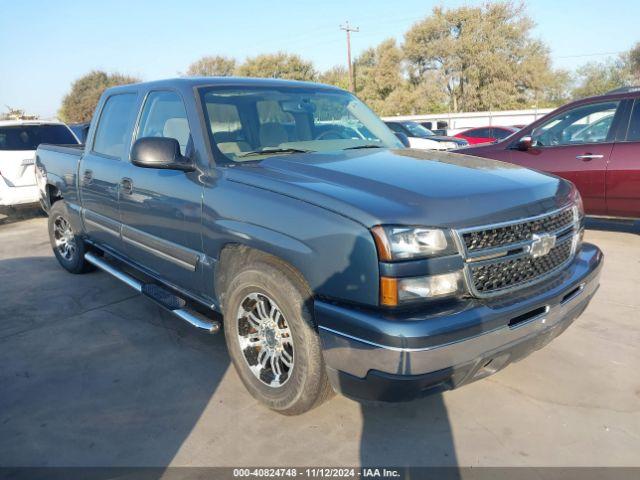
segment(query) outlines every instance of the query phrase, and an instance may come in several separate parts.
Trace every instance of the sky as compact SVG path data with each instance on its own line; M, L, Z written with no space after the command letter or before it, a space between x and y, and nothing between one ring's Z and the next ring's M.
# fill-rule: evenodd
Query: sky
M352 35L353 56L391 36L401 42L404 34L411 25L425 16L437 5L453 7L465 4L476 5L478 1L384 0L299 0L295 1L259 0L155 0L76 0L0 0L0 111L7 105L46 117L54 116L73 80L93 69L121 72L149 80L179 76L192 62L205 55L220 54L241 60L256 54L279 51L296 53L314 62L319 71L346 62L345 34L338 27L347 20L361 31ZM550 46L555 67L572 69L588 61L603 60L629 48L640 39L637 23L640 16L640 0L527 0L527 11L537 24L533 34Z

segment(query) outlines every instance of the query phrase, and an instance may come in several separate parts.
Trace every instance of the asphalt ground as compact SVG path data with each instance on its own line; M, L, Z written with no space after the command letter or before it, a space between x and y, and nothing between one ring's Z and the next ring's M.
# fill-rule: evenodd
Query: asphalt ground
M548 346L495 375L453 391L402 404L363 405L340 395L301 417L284 417L261 406L246 392L228 358L223 335L212 336L192 329L106 274L70 275L57 264L49 246L45 217L36 212L21 212L20 218L0 218L0 466L358 466L362 465L495 466L638 466L640 462L640 230L638 223L590 221L585 240L599 245L606 255L601 287L588 309L567 331Z

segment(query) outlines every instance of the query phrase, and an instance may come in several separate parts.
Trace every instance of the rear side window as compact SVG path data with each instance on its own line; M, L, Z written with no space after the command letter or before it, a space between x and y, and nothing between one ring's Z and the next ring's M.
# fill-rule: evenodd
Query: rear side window
M20 125L14 126L0 127L0 150L17 150L21 151L36 150L39 144L44 143L60 145L69 144L78 144L77 140L66 126L62 125Z
M95 136L93 147L94 152L114 157L121 158L125 155L125 150L128 143L127 137L131 127L135 113L136 98L136 94L130 93L114 95L108 98L103 108Z
M149 94L144 106L137 137L163 137L176 139L180 145L182 155L185 155L186 149L190 136L190 131L185 107L181 99L177 93L168 91L158 91Z
M640 141L640 100L636 100L634 104L626 139L628 141Z

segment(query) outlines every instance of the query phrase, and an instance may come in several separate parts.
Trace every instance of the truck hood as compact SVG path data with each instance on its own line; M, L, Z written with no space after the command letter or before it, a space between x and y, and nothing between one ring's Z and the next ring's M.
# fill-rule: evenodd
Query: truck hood
M454 153L404 149L400 150L372 149L322 153L276 156L257 162L238 164L225 170L225 177L231 181L269 190L313 204L350 218L368 227L380 224L395 224L452 227L458 228L506 221L541 214L569 204L573 188L571 184L557 177L540 173L507 163Z

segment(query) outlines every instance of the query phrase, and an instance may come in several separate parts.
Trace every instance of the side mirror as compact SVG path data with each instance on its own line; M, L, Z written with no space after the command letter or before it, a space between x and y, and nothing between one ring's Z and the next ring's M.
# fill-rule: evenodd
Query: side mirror
M401 132L394 132L396 136L406 148L410 147L410 144L409 139L406 134L405 134Z
M516 145L517 150L522 151L527 151L531 149L533 145L532 137L530 136L522 136Z
M180 151L180 146L177 140L173 138L159 137L145 137L137 139L132 148L131 155L132 164L144 168L166 169L171 170L178 170L187 172L195 170L193 162L188 158L182 155Z

